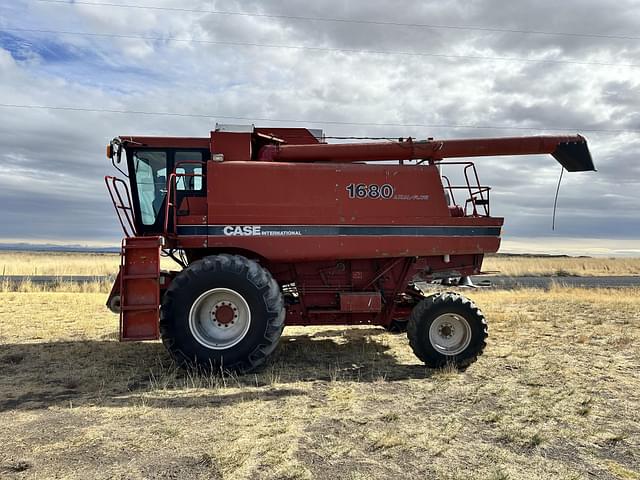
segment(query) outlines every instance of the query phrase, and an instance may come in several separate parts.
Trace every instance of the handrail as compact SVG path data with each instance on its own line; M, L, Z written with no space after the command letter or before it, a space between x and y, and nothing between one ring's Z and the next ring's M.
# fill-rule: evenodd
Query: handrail
M110 176L105 176L104 179L113 205L116 211L118 218L126 238L127 237L137 236L137 231L135 225L135 213L133 208L133 204L128 187L125 181L116 177ZM124 198L120 188L117 186L121 184L126 194Z
M471 193L471 188L470 183L467 172L470 167L473 171L476 181L477 190L476 194L480 195L481 204L484 208L485 216L489 216L488 199L487 197L486 201L483 195L483 189L481 188L479 178L474 164L471 161L464 169L465 180L469 186L470 196L472 200L474 212L474 216L477 216L477 200L474 194Z
M473 207L474 216L490 216L489 197L490 187L480 187L473 196L467 199L465 206L465 214L466 212L467 204L471 203ZM484 210L484 215L479 214L477 208L478 205L482 206ZM480 199L476 198L475 194L480 194ZM486 200L483 195L483 194L485 191L487 195Z
M464 209L465 207L465 216L468 216L467 209L468 205L471 204L473 208L471 212L472 216L490 216L490 203L489 205L491 187L487 186L480 186L478 189L472 190L473 195L469 198L466 199ZM457 186L455 185L450 187L453 190L460 190L469 191L468 186ZM484 214L479 214L477 206L483 206L485 210ZM482 199L475 197L481 193L487 195Z
M447 186L442 186L449 190L454 204L456 204L453 194L453 190L466 190L469 196L464 205L465 216L469 216L467 212L469 204L471 204L472 210L471 215L476 217L479 216L490 216L490 187L481 185L475 164L473 162L455 161L451 162L447 161L445 165L464 165L463 171L466 185L462 186L452 186L448 177L443 175L442 179L446 180ZM473 170L473 177L470 178L469 170ZM484 213L479 213L479 207L482 207ZM475 180L473 186L471 180Z
M451 203L454 205L456 205L455 197L454 195L452 186L450 181L448 177L444 175L443 174L441 178L447 182L447 187L444 187L449 189L449 191L451 198Z
M171 233L168 231L169 227L169 213L171 208L175 206L171 200L171 196L173 191L172 187L174 183L176 172L172 172L169 176L167 180L167 198L165 212L165 216L163 228L163 232L167 237L171 236L175 236L175 233ZM174 230L176 226L175 223L175 216L174 219Z

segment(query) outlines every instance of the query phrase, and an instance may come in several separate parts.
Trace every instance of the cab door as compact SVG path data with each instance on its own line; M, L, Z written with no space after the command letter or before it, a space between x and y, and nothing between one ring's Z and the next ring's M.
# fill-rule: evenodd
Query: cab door
M140 235L162 235L164 228L165 211L167 188L167 174L170 158L167 149L149 148L128 149L129 173L136 231Z
M206 169L206 163L210 154L208 150L196 149L177 149L172 152L172 160L174 175L172 188L175 208L169 220L169 231L175 231L176 226L206 226L208 219L207 212ZM177 225L173 226L174 220Z

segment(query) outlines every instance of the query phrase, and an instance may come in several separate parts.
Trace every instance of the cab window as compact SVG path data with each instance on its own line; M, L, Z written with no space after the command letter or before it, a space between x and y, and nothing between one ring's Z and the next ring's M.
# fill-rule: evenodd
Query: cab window
M135 178L139 197L141 220L143 225L152 225L155 223L164 201L166 194L167 154L163 151L136 151L133 155L133 162Z
M175 160L177 178L176 179L176 187L178 191L202 191L204 187L202 174L203 174L202 166L203 156L202 152L192 151L177 151L175 154Z

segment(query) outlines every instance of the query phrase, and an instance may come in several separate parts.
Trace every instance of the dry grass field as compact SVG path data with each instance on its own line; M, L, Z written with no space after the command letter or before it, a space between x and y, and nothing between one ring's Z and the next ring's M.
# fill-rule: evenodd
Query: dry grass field
M105 293L65 292L63 285L55 292L1 292L0 304L0 477L14 479L75 478L119 479L210 478L240 479L373 478L459 479L640 479L640 290L567 290L472 291L468 293L483 309L489 320L490 340L484 355L465 372L425 369L412 354L405 336L390 334L379 328L287 328L273 360L256 375L202 375L176 370L159 342L119 344L116 340L117 318L104 309Z
M511 276L605 276L628 275L640 275L640 258L596 258L562 257L486 256L483 266L483 271L497 271L500 275Z
M510 276L563 276L640 275L640 258L592 258L501 256L487 256L482 269ZM114 254L16 252L0 251L0 275L94 275L98 276L114 274L118 268L120 255ZM163 268L170 269L179 268L170 258L163 258Z
M0 251L0 275L38 275L53 276L76 275L98 276L113 275L117 272L120 261L120 255L110 253L100 254L78 253L27 252ZM163 268L170 269L179 268L170 258L163 258Z

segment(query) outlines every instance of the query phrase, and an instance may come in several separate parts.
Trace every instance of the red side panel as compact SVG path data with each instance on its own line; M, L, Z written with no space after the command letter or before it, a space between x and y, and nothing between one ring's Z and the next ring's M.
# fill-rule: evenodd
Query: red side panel
M283 140L288 144L302 145L313 144L318 144L319 140L306 128L288 128L266 127L261 127L259 128L255 128L254 132L276 137Z
M276 237L254 236L230 237L218 233L225 227L209 227L211 232L217 233L208 237L207 247L221 249L239 249L257 254L271 262L295 262L340 259L392 258L412 256L419 257L428 256L495 253L500 247L499 227L483 230L488 231L475 236L468 234L469 230L465 229L465 236L456 236L455 229L447 229L443 235L426 237L421 235L407 236L366 234L345 236L337 235ZM194 237L193 248L197 248L202 242L199 237ZM181 238L181 244L186 244L187 238Z
M247 161L251 159L252 153L252 133L246 133L226 132L220 131L213 131L211 134L211 152L214 154L223 154L225 161Z
M160 259L161 237L131 237L124 239L122 247L120 278L121 305L120 322L120 341L154 340L159 338L160 269Z
M380 312L382 308L381 296L380 292L340 292L340 310L344 312L355 313L376 312Z
M272 262L295 262L334 259L363 259L486 253L498 251L502 218L478 217L453 217L447 203L438 170L432 165L313 164L266 162L208 162L207 177L208 225L179 217L177 230L180 246L186 248L236 249L252 252Z
M355 164L314 164L255 162L209 162L207 175L209 211L209 221L216 224L245 225L323 225L432 225L434 217L450 217L438 170L432 165L414 166Z

